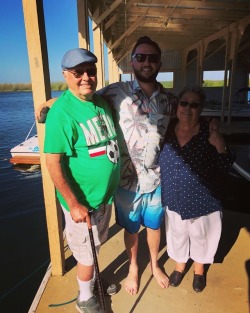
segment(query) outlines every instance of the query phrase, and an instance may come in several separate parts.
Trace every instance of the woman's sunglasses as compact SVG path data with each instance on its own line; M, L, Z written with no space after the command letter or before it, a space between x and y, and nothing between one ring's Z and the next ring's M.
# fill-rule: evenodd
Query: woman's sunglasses
M142 63L146 61L147 58L148 62L153 63L158 63L160 59L160 55L158 54L135 54L131 57L134 59L135 58L137 62Z
M201 106L201 104L197 102L193 102L189 103L190 102L182 100L178 102L180 103L179 104L183 107L187 107L189 104L190 108L195 108L195 109Z

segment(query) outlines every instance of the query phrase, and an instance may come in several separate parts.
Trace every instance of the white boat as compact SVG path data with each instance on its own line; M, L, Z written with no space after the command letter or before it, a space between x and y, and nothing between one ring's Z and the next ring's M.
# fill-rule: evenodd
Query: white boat
M12 157L10 159L10 163L15 164L40 164L40 154L38 142L38 136L34 135L11 149L10 152Z
M15 164L40 164L40 154L38 140L38 136L37 134L33 136L29 137L30 134L33 128L35 123L34 123L29 132L29 133L24 141L19 144L11 149L10 152L11 154L10 163Z

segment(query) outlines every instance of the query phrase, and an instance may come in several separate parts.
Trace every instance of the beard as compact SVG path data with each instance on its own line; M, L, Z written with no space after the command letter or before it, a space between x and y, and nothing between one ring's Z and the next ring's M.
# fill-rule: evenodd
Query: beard
M140 71L135 69L136 68L133 68L134 72L134 74L137 80L142 82L145 83L151 83L156 81L156 77L157 77L159 71L158 70L150 75L151 76L146 76L142 75Z

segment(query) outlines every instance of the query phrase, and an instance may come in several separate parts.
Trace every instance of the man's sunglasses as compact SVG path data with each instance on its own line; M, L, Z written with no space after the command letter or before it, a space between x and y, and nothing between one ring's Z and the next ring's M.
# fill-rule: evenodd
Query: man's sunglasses
M95 68L88 68L90 69L82 70L71 71L67 69L65 70L73 74L75 78L82 78L82 77L84 74L85 72L88 76L89 77L95 77L97 74L97 69Z
M183 107L187 107L189 104L190 108L194 108L195 109L201 106L201 104L197 102L193 102L189 103L190 102L182 100L178 102L180 103L179 104Z
M158 63L160 59L160 55L158 54L139 54L141 53L132 55L133 60L135 58L137 62L142 63L146 61L147 58L148 62L153 63Z

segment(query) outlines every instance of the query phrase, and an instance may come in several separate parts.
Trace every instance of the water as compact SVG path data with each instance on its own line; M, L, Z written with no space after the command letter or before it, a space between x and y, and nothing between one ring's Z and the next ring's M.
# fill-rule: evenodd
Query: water
M22 313L27 313L48 266L50 262L43 193L40 166L37 165L17 167L9 163L10 155L10 149L21 142L25 139L34 121L34 112L32 94L31 92L9 92L7 93L0 93L0 115L1 119L0 128L0 236L0 271L1 277L0 282L0 313L7 313L15 312ZM36 134L36 129L34 129L32 134ZM54 92L53 97L59 94Z

